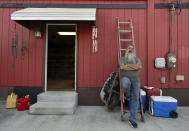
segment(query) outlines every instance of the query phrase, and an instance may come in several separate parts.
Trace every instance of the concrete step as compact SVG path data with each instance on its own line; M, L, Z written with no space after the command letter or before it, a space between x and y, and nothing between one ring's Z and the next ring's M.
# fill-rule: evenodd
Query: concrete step
M78 93L77 93L73 91L47 91L49 92L45 92L38 95L37 99L37 103L31 106L30 105L29 113L32 114L41 114L58 115L73 114L75 111L78 104Z
M37 101L40 102L73 102L77 103L78 99L78 93L77 93L73 91L50 91L42 93L37 96Z
M66 102L68 103L64 102L37 102L37 103L31 106L30 105L29 113L31 114L35 114L50 115L70 115L74 114L75 111L77 106L77 103L71 102Z

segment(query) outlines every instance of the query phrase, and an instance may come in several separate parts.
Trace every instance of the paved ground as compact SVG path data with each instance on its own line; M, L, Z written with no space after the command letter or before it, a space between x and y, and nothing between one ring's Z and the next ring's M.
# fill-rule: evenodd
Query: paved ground
M130 130L151 131L189 131L189 107L179 107L178 111L179 117L176 119L166 118L162 118L150 116L147 111L145 114L146 123L141 123L139 114L138 121L138 129L133 129L128 123L128 113L125 117L127 121L121 122L120 117L120 112L119 108L110 113L106 111L105 107L101 106L79 106L75 114L73 115L29 115L27 111L18 112L17 110L11 109L7 110L4 105L0 105L0 131L126 131Z

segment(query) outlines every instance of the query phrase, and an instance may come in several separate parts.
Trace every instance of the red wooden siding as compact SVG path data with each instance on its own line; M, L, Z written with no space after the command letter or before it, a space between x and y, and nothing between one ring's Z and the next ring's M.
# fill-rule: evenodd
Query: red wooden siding
M15 24L15 22L11 21L10 18L10 14L19 9L0 8L0 16L3 17L0 21L0 41L1 39L0 48L0 58L1 62L0 67L0 85L3 86L43 86L43 78L44 78L43 74L44 60L44 38L42 39L37 39L34 37L34 33L33 28L29 30L22 26L18 24L16 24L16 31L18 34L18 54L17 52L18 58L15 58L15 53L14 51L14 56L12 56L12 40ZM28 49L25 54L25 56L22 56L21 52L22 44L22 38L25 38L26 44L26 46ZM14 68L12 68L12 64L14 64Z
M98 53L92 53L91 28L94 24L90 22L78 22L78 87L102 87L105 81L111 72L117 70L117 23L116 18L120 17L121 21L127 21L131 16L133 19L137 54L140 58L144 66L141 72L141 84L142 86L146 85L164 88L168 88L168 81L169 77L168 70L159 70L154 68L154 61L156 57L164 57L168 51L169 37L169 10L164 8L160 9L154 9L154 3L167 3L173 0L155 0L155 2L150 0L138 1L126 1L104 0L61 0L57 1L51 0L1 0L1 3L49 3L92 4L148 4L148 9L97 9L97 19L96 23L98 27ZM11 53L11 42L13 34L12 29L14 28L15 22L10 20L10 14L15 11L21 8L0 8L0 86L38 86L43 87L44 75L44 46L45 36L41 39L36 39L34 36L34 27L39 26L44 27L44 23L33 23L31 30L29 30L16 23L16 30L18 33L19 38L18 53L18 58L13 57ZM173 42L172 49L177 56L178 62L177 66L173 71L172 79L173 81L172 88L189 88L189 70L188 72L189 63L189 9L182 9L182 14L173 16ZM21 56L22 38L26 38L26 46L28 49L24 57ZM175 75L184 75L185 79L184 82L175 83ZM166 84L160 84L160 80L162 76L166 77ZM183 4L189 1L187 0L182 0ZM15 64L15 68L11 68L13 63Z
M10 18L6 16L9 14L9 10L4 10L6 9L2 10L2 14L3 18L0 20L2 20L2 24L1 29L2 30L1 35L2 39L1 37L1 71L0 69L1 75L1 80L0 78L1 83L5 85L6 84L7 84L7 60L8 54L7 49L8 51L8 45L5 44L8 44L8 32L7 28L9 28L9 20Z
M79 79L78 77L79 82L79 84L78 82L79 87L102 87L102 86L104 82L112 71L116 71L117 69L118 62L117 57L117 19L115 18L120 17L121 22L122 21L128 21L130 17L131 16L132 16L134 24L135 36L136 42L136 46L137 54L141 59L145 66L141 73L142 85L146 85L147 83L146 79L147 77L147 66L144 64L147 63L147 50L146 45L147 47L146 38L146 14L145 10L141 9L140 10L124 9L98 9L97 13L97 17L98 35L99 50L96 54L92 53L91 32L91 27L92 25L84 23L81 23L79 27L79 63Z
M189 64L189 36L189 10L187 9L182 9L182 13L181 14L177 16L177 15L173 16L173 27L172 25L173 33L173 39L172 50L177 56L178 61L177 62L177 67L173 70L172 79L173 82L172 87L183 88L188 88L189 82L189 74L187 70L188 70ZM154 43L151 43L151 47L152 47L151 51L152 55L151 59L147 59L150 61L155 61L153 60L157 57L165 57L169 49L169 16L168 9L156 9L155 12L155 16L154 31L155 39ZM168 87L168 85L169 75L168 70L159 70L151 67L149 71L150 71L152 75L151 76L149 80L150 84L155 86L165 88L163 87ZM176 83L175 79L176 75L184 75L185 77L185 81L183 82ZM161 85L160 80L162 76L166 77L167 81L166 80L166 84L162 84Z

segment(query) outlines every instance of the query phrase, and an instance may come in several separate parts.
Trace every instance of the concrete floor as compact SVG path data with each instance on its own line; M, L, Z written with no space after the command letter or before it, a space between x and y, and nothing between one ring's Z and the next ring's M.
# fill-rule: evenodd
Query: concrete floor
M18 111L14 109L5 109L5 106L1 104L0 107L0 131L126 131L130 130L151 131L187 131L189 128L189 107L179 107L178 110L179 117L177 119L167 118L162 118L150 116L148 112L145 113L145 118L146 122L142 123L140 120L140 115L138 115L138 129L133 129L128 123L128 117L129 113L125 114L126 121L121 122L120 117L120 112L119 107L112 112L107 112L104 106L79 106L76 111L74 115L29 115L27 111Z

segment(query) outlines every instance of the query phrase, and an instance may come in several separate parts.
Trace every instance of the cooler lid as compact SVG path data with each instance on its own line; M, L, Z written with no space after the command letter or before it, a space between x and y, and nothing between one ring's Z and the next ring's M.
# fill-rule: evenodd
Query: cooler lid
M166 102L176 102L178 101L174 98L170 96L151 96L151 98L153 101Z

